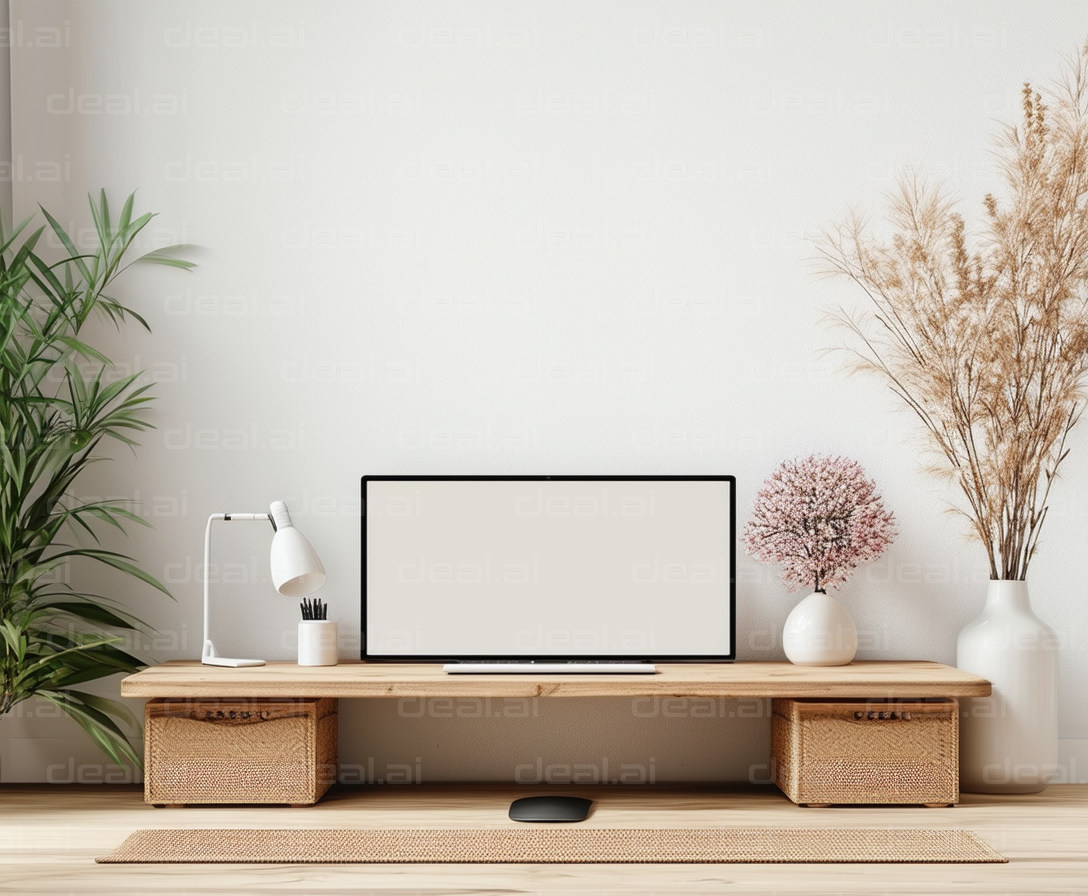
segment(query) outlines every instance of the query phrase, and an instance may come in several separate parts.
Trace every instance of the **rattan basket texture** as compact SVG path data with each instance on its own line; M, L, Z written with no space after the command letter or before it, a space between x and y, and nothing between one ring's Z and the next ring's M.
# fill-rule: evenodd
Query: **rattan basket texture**
M337 779L338 700L330 698L312 699L248 699L152 700L145 708L145 801L155 804L217 803L273 803L308 804L316 802Z
M955 699L922 702L888 701L816 701L777 699L772 704L772 761L774 782L796 803L847 804L950 804L958 802L958 705Z

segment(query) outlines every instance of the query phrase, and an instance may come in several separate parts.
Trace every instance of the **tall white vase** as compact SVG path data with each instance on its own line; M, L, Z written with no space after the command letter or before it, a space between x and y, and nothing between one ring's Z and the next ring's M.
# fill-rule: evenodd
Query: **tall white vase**
M783 631L783 647L788 658L793 664L821 666L844 665L851 662L857 650L857 630L849 612L836 600L824 592L817 591L800 601L787 618Z
M960 763L960 785L962 791L980 793L1035 793L1044 789L1057 772L1057 686L1058 642L1055 633L1032 613L1026 581L991 580L982 614L960 630L957 647L957 667L987 679L993 684L990 698L961 698Z

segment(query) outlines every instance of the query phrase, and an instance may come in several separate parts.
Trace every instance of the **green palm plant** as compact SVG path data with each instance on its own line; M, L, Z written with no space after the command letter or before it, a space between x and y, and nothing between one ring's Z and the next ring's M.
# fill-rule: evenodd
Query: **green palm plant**
M114 222L103 190L97 203L89 197L97 238L95 251L82 254L62 226L42 208L46 223L16 244L36 214L6 233L0 224L0 673L0 715L33 695L50 702L74 719L113 761L142 764L131 737L137 726L132 714L120 703L80 690L77 686L115 673L136 671L145 664L121 647L125 640L116 633L147 628L110 598L84 591L66 581L70 561L82 559L110 566L168 595L167 589L128 556L102 547L97 534L105 526L123 531L126 523L148 524L122 500L81 500L72 490L79 475L103 457L103 439L113 439L135 448L134 434L150 428L148 385L138 383L139 373L119 378L109 359L82 339L83 326L96 314L120 326L130 319L149 329L144 318L105 292L130 264L141 261L189 269L193 263L177 257L182 246L165 247L125 262L134 240L154 215L131 216L134 196L130 195ZM65 258L52 264L34 252L47 227L61 243Z

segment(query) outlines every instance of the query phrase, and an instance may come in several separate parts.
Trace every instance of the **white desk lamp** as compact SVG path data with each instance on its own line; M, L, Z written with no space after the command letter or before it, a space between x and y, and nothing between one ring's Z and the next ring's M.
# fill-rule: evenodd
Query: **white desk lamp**
M211 514L207 522L204 545L204 622L202 663L208 665L235 667L264 665L265 661L258 659L238 659L218 656L209 634L209 572L211 530L213 521L261 520L270 521L275 532L271 547L271 570L273 582L277 591L288 597L302 597L317 591L325 584L326 576L322 563L308 541L293 525L286 505L281 500L272 503L268 514L246 513Z

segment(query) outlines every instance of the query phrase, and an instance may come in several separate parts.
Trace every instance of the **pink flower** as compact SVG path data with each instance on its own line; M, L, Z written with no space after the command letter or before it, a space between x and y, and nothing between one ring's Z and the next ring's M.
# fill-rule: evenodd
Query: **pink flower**
M868 479L859 463L846 458L813 455L803 460L782 462L758 493L751 517L742 535L747 552L762 561L781 565L784 584L792 591L813 585L816 591L840 587L857 565L880 556L896 535L893 514L885 509L872 481Z

